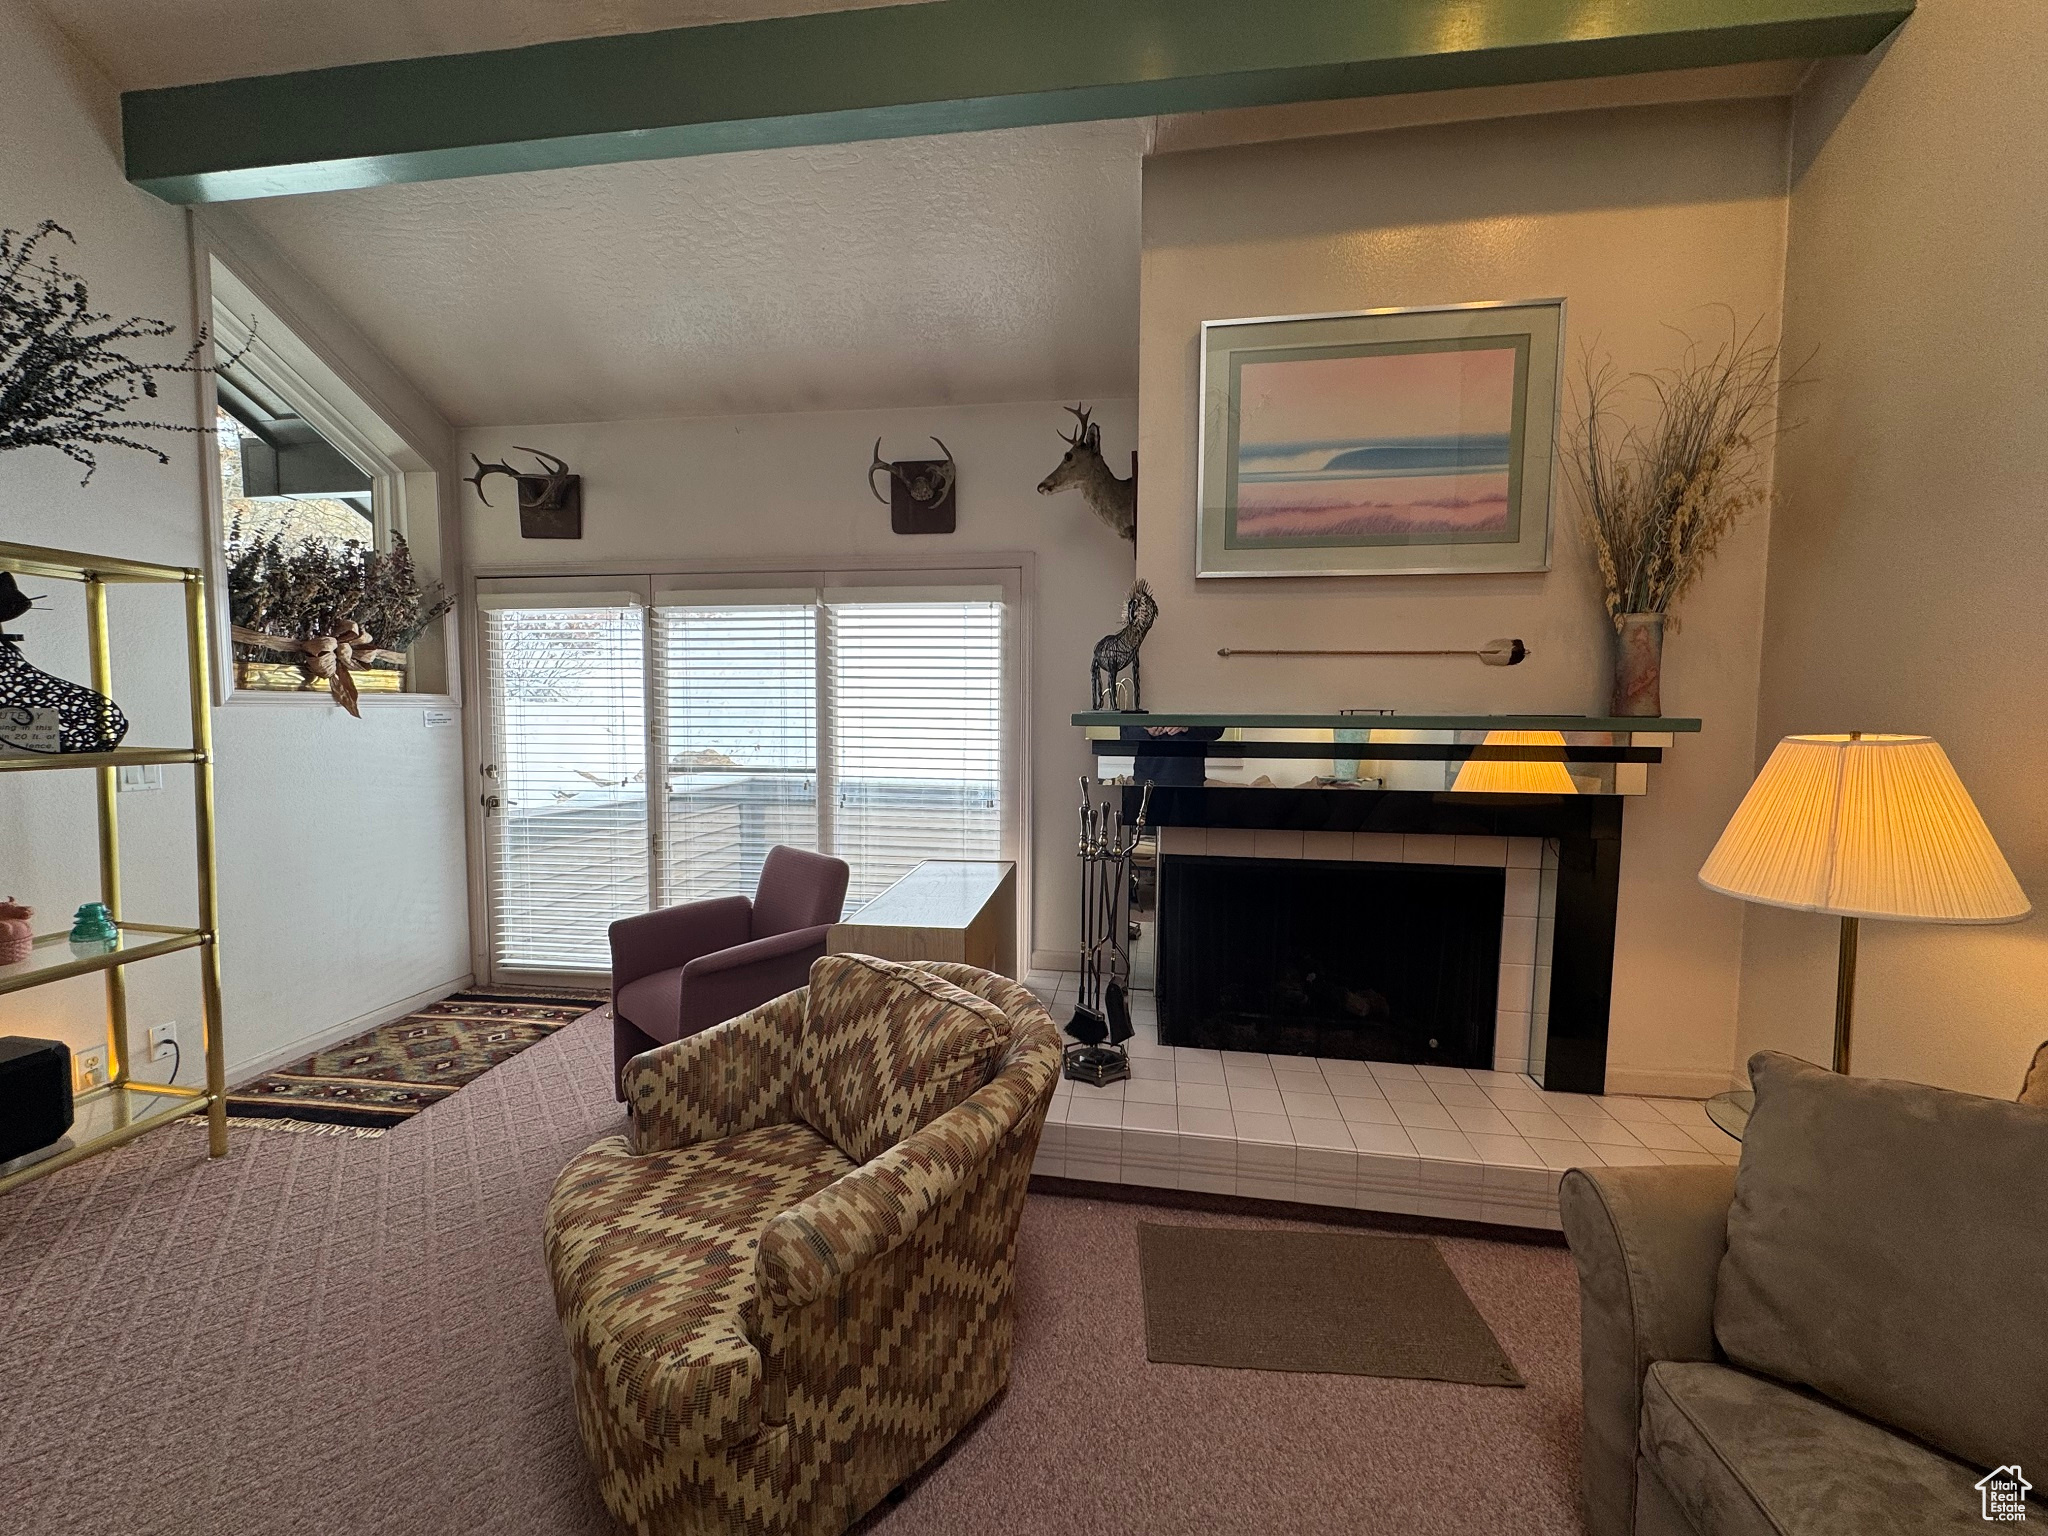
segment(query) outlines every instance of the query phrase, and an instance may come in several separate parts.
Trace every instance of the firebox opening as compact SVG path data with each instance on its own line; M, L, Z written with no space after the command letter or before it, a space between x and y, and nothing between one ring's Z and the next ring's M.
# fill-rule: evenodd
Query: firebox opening
M1179 856L1164 861L1160 878L1157 1000L1162 1044L1214 1049L1490 1069L1498 1001L1505 874L1502 868Z

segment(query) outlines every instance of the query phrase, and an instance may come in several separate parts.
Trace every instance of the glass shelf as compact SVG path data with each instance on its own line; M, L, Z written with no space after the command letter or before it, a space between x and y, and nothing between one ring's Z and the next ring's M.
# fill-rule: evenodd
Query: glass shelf
M192 748L123 748L98 753L0 753L0 772L114 767L153 764L197 763L204 760L204 754Z
M73 954L66 933L38 935L28 960L0 967L0 995L96 972L163 955L194 948L206 942L206 935L198 929L161 925L126 922L119 924L122 936L118 947L107 952Z
M0 774L92 769L99 789L97 848L101 898L112 911L121 911L118 768L180 763L192 766L196 927L122 921L114 948L74 954L65 933L37 936L25 961L0 968L0 995L101 972L107 978L105 1005L110 1056L124 1060L129 1028L124 968L134 962L188 950L197 958L206 1088L201 1090L122 1080L75 1097L76 1125L58 1148L0 1167L0 1191L34 1179L195 1111L208 1112L207 1155L227 1155L225 1056L223 1040L209 657L213 648L204 573L192 568L0 541L0 572L82 584L92 688L109 695L115 660L107 589L132 582L181 586L190 735L187 747L128 745L104 752L0 755Z
M74 1101L74 1124L55 1146L0 1165L0 1192L55 1171L185 1115L206 1109L210 1103L209 1093L199 1089L132 1083L119 1086L106 1086L79 1093Z
M0 546L0 569L44 579L80 581L96 578L104 582L123 583L165 583L198 582L202 573L194 569L24 545Z

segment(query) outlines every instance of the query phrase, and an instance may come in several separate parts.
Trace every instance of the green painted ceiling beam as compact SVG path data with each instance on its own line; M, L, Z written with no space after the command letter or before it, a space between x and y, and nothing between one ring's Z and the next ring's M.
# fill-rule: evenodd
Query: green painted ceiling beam
M205 202L707 153L1846 54L1869 51L1911 13L1913 0L931 0L927 2L342 67L127 93L122 98L127 178L170 202Z

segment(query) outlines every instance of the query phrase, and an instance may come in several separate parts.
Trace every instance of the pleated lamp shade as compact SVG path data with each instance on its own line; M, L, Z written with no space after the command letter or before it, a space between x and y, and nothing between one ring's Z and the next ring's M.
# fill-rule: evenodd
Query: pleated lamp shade
M1453 792L1531 795L1570 795L1578 792L1565 764L1560 760L1536 761L1474 759L1468 759L1460 768L1452 786ZM1563 733L1555 731L1489 730L1483 745L1565 748Z
M1744 798L1699 874L1711 889L1753 902L1838 915L1937 923L1996 923L2020 920L2032 908L1941 746L1925 735L1795 735L1781 740Z

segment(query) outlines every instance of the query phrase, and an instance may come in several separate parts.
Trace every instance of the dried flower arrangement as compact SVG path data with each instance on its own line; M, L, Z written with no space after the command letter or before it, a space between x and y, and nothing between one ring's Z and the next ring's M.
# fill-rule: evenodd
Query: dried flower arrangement
M1603 585L1605 607L1623 644L1613 706L1615 714L1656 714L1658 653L1666 617L1700 578L1728 532L1771 499L1768 447L1790 424L1779 415L1780 390L1800 382L1797 371L1781 378L1781 350L1757 322L1711 347L1689 337L1679 362L1659 372L1622 375L1609 363L1584 359L1578 413L1567 429L1566 468ZM1648 426L1626 425L1627 407L1646 398L1655 404L1654 418ZM1648 667L1647 676L1624 677L1631 667Z
M0 228L0 450L53 447L85 468L84 484L99 466L94 448L109 447L139 451L169 464L165 451L130 434L164 432L195 433L206 429L187 423L133 419L126 413L139 401L157 399L161 376L210 371L198 359L207 339L204 331L178 362L137 362L117 347L118 342L166 338L176 331L171 323L137 316L121 321L91 308L86 283L40 249L54 235L75 242L68 230L47 219L29 233Z
M1790 425L1777 421L1780 348L1759 336L1761 321L1709 351L1690 337L1680 362L1663 371L1621 376L1611 363L1583 362L1581 409L1570 428L1567 467L1603 581L1606 607L1618 630L1624 613L1668 613L1700 577L1724 537L1741 519L1769 500L1765 448ZM1656 421L1648 428L1621 425L1623 399L1634 390L1656 400Z
M390 550L380 551L353 540L339 546L310 539L288 546L280 534L249 536L239 520L230 525L227 543L227 589L237 660L259 660L278 653L296 658L306 689L325 679L337 703L359 718L354 670L404 667L405 653L423 631L450 610L454 601L438 583L423 585L405 539L396 537Z

